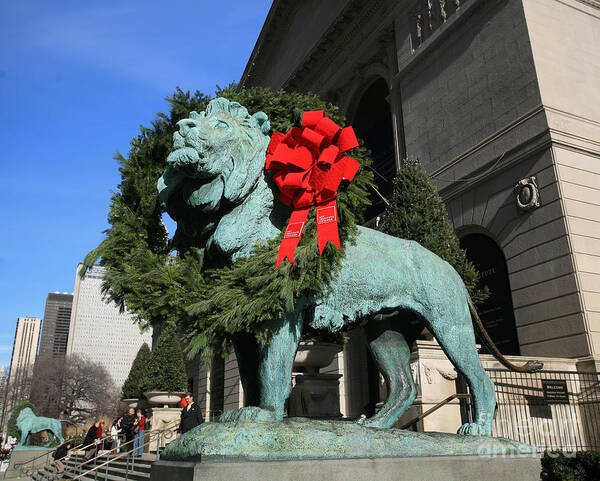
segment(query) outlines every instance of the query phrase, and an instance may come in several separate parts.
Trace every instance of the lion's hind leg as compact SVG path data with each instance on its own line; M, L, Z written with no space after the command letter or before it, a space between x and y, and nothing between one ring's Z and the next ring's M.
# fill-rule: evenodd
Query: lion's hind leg
M388 397L381 409L376 415L368 419L359 419L359 423L369 427L384 428L390 428L411 405L416 395L416 390L410 369L410 347L404 334L392 329L385 329L369 342L369 347L374 359L386 381L389 392Z
M467 303L457 298L453 307L451 301L438 310L435 321L430 323L430 328L448 357L458 371L464 375L471 390L475 411L475 422L462 424L457 434L470 435L492 435L493 416L496 404L494 385L483 368L476 347L476 343Z
M64 439L62 435L62 426L60 421L54 421L54 422L51 430L56 438L57 438L60 444L64 444Z

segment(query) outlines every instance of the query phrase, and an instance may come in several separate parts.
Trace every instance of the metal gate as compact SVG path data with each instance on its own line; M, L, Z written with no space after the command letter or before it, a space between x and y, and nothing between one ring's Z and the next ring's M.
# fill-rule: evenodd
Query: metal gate
M543 371L531 374L515 372L503 369L485 369L495 386L497 405L493 427L494 436L504 437L537 446L539 451L558 449L569 451L600 449L600 372ZM472 398L461 399L461 414L463 422L472 422L473 418ZM464 379L461 375L457 381L458 392L469 392Z

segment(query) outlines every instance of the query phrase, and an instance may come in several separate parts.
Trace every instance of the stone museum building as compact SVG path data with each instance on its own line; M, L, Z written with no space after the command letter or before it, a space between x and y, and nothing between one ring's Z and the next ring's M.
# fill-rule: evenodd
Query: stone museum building
M242 87L258 86L311 92L338 104L374 156L373 173L378 193L373 190L368 224L376 229L402 158L419 159L438 188L460 241L491 291L491 296L479 310L484 324L501 351L517 360L540 358L548 371L571 373L537 385L523 395L521 404L530 406L519 420L545 428L568 415L558 401L551 403L550 389L565 384L565 396L586 396L581 377L571 384L578 372L600 370L600 1L594 0L274 0L240 82ZM331 364L319 372L332 378L321 383L321 399L328 399L339 385L339 412L349 418L374 410L386 391L367 351L364 334L357 330ZM418 341L413 354L413 373L420 387L412 417L457 392L460 380L435 341ZM194 374L194 388L209 416L243 404L234 358ZM456 431L465 407L456 399L418 425L418 429ZM562 434L560 446L595 443L580 409L568 418L586 432ZM499 364L482 350L482 359L496 384L500 419L503 413ZM525 378L514 378L510 383L523 384ZM531 409L537 398L543 408ZM591 429L598 435L600 424Z

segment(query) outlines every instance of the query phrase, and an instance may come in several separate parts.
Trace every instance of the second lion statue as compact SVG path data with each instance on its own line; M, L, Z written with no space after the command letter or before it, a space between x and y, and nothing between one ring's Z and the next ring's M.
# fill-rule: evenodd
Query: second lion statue
M285 401L289 395L292 367L303 324L308 323L315 328L336 331L359 320L366 323L370 350L389 387L389 395L381 410L371 418L358 421L370 427L390 428L413 402L416 390L410 371L410 346L425 326L432 332L453 364L466 378L474 398L475 420L460 427L459 434L491 435L495 404L494 385L484 371L477 352L473 324L478 327L486 344L491 343L483 328L460 276L447 262L415 242L401 239L359 226L355 244L346 243L344 260L325 298L313 307L307 299L299 299L294 310L280 319L271 319L269 327L273 333L270 343L259 343L251 336L235 339L234 344L245 397L244 408L223 413L221 421L270 421L283 419ZM250 255L257 242L277 237L286 225L288 210L278 201L264 168L270 128L267 116L262 111L252 115L238 103L218 97L209 103L205 112L191 112L188 119L180 120L166 170L158 183L160 201L178 225L173 242L181 249L191 245L203 250L204 259L218 262L231 261ZM540 369L539 363L532 362L520 367L513 366L490 344L491 351L508 367L524 371Z

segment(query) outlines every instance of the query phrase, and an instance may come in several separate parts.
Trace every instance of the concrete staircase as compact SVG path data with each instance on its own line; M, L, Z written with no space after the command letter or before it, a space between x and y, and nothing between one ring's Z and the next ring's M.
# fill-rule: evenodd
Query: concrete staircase
M120 481L124 480L135 481L146 481L150 479L150 473L151 465L156 459L156 455L152 454L145 454L141 457L136 457L133 469L130 457L129 466L125 457L113 461L94 472L85 475L81 480L93 481ZM37 481L47 481L61 479L70 480L94 467L93 464L88 464L79 469L83 459L83 455L71 455L65 463L65 473L62 478L57 478L56 472L54 468L40 470L30 474L32 480ZM115 456L102 456L97 459L97 465L102 464Z

